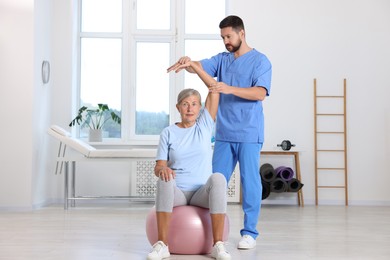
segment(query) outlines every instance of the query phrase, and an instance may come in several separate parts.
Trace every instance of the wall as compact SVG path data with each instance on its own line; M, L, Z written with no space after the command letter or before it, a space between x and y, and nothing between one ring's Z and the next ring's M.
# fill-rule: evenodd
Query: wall
M32 174L32 207L38 207L47 204L51 191L50 176L46 173L46 168L48 153L47 146L48 140L46 135L44 134L50 121L51 109L50 94L51 96L53 85L53 72L56 66L53 62L51 49L52 43L52 1L48 0L34 0L34 71L33 106L33 118L32 122L33 126L33 151ZM45 84L42 82L41 69L43 60L49 61L51 70L49 82Z
M275 149L275 145L284 139L290 139L297 145L296 149L302 151L301 160L305 201L313 204L314 194L314 142L313 79L317 77L318 89L323 92L341 94L343 77L347 79L347 91L349 192L350 204L390 204L390 194L387 187L390 180L388 161L390 157L388 142L389 136L389 104L388 100L390 80L386 75L390 64L390 52L388 47L390 43L390 18L388 14L390 3L384 0L333 1L309 0L292 1L276 0L268 1L231 1L231 12L242 16L246 23L249 44L266 53L273 63L273 80L271 96L265 101L266 119L266 142L263 149ZM341 192L327 190L321 193L324 203L343 204Z
M31 206L31 194L32 190L31 183L32 178L33 144L32 134L33 130L32 122L34 117L32 111L34 80L34 16L33 1L13 1L9 0L0 2L0 97L0 111L2 111L2 120L0 131L0 163L1 167L0 172L0 207L11 207L22 208Z
M49 98L51 83L43 84L41 77L41 65L43 60L51 61L50 57L51 35L51 0L41 0L31 1L27 0L9 1L3 0L0 4L1 43L0 56L0 80L1 85L0 108L3 112L3 121L0 138L2 145L0 149L1 168L0 183L0 208L7 209L31 209L47 203L53 197L49 195L51 189L46 172L47 156L47 139L44 133L49 121L48 117L50 110Z

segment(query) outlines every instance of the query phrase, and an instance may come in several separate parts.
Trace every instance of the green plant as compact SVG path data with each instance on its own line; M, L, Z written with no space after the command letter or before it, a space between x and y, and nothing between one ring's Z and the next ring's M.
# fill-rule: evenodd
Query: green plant
M106 122L110 119L119 124L121 124L121 118L113 110L109 108L107 104L98 104L98 108L90 108L83 106L79 109L76 117L70 122L69 126L71 127L77 124L81 126L81 128L88 127L91 129L102 129Z

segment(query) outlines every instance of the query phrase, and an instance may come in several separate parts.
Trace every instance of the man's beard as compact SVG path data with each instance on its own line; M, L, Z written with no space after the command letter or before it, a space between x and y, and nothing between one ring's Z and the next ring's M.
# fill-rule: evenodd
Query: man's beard
M241 46L242 42L241 40L237 46L236 46L229 44L225 45L225 47L229 52L233 53L239 50ZM230 50L229 51L228 46L231 46L232 48L232 50Z

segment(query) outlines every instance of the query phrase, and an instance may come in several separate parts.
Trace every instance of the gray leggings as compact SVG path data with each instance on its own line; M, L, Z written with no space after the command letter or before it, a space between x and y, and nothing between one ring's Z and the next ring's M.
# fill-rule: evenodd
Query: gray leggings
M174 206L191 205L210 209L210 214L222 214L226 213L227 203L227 196L226 192L227 186L226 178L220 173L215 173L210 176L205 185L201 186L197 191L183 191L178 188L174 179L167 182L160 179L157 182L156 207L156 212L172 212Z

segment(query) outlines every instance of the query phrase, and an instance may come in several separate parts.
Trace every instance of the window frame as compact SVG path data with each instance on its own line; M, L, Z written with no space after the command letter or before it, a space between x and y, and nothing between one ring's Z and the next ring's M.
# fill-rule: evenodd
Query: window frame
M76 107L80 107L81 97L81 39L85 37L90 38L118 38L122 40L122 47L121 96L121 138L112 138L104 139L100 145L158 145L159 135L135 135L136 125L136 58L136 48L137 42L166 42L170 44L169 63L172 64L185 54L185 40L212 40L221 39L219 34L185 34L185 1L181 0L170 0L170 9L171 13L170 26L170 30L156 30L142 29L140 30L136 28L137 16L137 0L122 0L122 32L104 33L106 32L82 32L81 23L81 5L82 0L78 0L77 31L77 63L75 71L77 74L77 90L74 96L74 103ZM180 116L175 107L177 94L184 88L185 76L185 72L177 73L169 73L169 121L169 125L180 120ZM225 0L225 14L227 13L228 1ZM81 129L77 128L77 135L78 137Z

